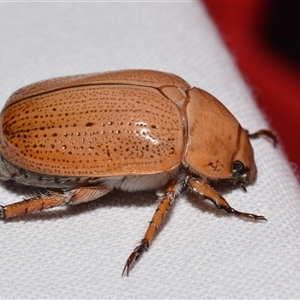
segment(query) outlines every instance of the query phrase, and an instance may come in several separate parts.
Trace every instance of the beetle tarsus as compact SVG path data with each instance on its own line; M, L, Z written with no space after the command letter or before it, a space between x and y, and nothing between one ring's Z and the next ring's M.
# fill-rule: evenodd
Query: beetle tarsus
M143 238L139 246L138 245L130 255L127 260L123 269L122 275L123 277L126 273L127 278L129 275L129 271L133 263L139 259L139 258L142 254L144 252L149 248L149 244L147 240Z
M263 220L267 220L265 217L252 214L248 213L240 212L231 207L227 201L216 191L213 189L206 183L202 180L190 177L188 181L189 186L193 192L199 194L213 202L217 207L226 211L231 214L233 214L242 218L250 220L258 221Z
M123 270L122 275L126 274L128 277L129 271L132 265L142 254L144 252L149 248L150 243L158 229L163 219L171 207L176 195L180 193L184 185L185 181L185 176L183 176L184 172L181 174L179 174L176 180L171 180L165 188L165 191L161 198L160 202L155 212L143 239L141 240L140 245L135 248L128 258L125 265Z
M237 216L248 220L259 221L267 221L267 219L263 216L259 216L254 214L242 212L240 212L236 210L231 207L228 209L225 210L229 213L232 213Z

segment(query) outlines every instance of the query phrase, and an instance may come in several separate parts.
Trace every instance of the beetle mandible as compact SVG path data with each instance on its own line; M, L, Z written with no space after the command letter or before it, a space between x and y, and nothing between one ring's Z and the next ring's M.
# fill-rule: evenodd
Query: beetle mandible
M52 192L0 207L0 217L5 219L62 205L73 205L97 199L115 189L132 192L137 191L165 189L144 237L128 258L122 273L128 275L132 265L149 246L153 237L177 195L184 189L188 190L212 201L217 207L235 215L248 219L265 220L263 216L238 211L231 207L226 201L212 186L220 180L244 187L254 181L257 173L253 151L249 138L265 136L277 142L275 135L270 130L261 130L253 134L243 129L233 115L214 97L205 91L191 86L184 79L172 74L150 70L125 70L112 72L62 77L39 82L23 87L11 95L1 112L0 121L0 179L5 181L11 179L21 184L50 188L60 188L62 192Z

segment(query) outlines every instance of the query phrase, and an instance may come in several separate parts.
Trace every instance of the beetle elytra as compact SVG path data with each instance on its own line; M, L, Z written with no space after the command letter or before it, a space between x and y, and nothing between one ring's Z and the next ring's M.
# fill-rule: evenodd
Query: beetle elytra
M191 86L181 78L175 75L152 70L125 70L112 72L63 77L43 81L29 85L16 91L8 100L1 113L0 120L0 179L5 181L11 179L21 184L50 188L59 188L62 192L54 192L0 207L0 216L5 219L62 205L72 205L94 200L115 189L134 192L136 191L164 189L157 208L144 237L128 258L122 273L128 275L133 262L148 248L153 237L177 195L185 188L212 201L216 206L240 217L256 220L266 220L263 216L240 212L231 207L226 201L212 186L220 180L244 187L253 182L256 177L256 168L253 151L249 139L266 136L276 142L276 137L269 130L261 130L253 135L244 130L232 114L215 98L205 91Z

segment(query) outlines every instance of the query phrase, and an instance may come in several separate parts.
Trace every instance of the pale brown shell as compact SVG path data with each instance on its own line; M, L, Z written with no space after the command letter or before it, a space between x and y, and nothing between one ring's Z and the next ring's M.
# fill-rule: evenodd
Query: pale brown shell
M184 96L178 91L178 87L187 88L188 84L179 77L157 71L135 70L65 77L44 81L30 85L15 92L10 98L1 114L1 153L10 162L22 168L36 172L50 175L104 177L109 176L155 174L170 171L180 165L183 153L183 122L181 112L177 105L165 96L162 91L166 87L166 94L170 94L172 87L179 96L178 100Z
M88 177L103 177L157 174L169 172L179 167L182 163L200 176L213 179L232 178L232 165L235 160L241 161L253 179L257 175L252 148L247 134L226 107L210 94L198 88L191 88L188 83L176 75L150 70L126 70L113 72L63 77L48 80L29 85L15 92L8 100L1 114L0 150L2 155L12 164L24 169L43 174L59 176Z

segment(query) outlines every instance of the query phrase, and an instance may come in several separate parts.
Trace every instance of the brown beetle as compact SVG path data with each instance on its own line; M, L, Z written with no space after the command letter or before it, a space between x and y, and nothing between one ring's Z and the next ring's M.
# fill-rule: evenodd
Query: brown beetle
M62 192L53 192L4 206L0 210L0 217L8 218L62 205L72 205L96 199L115 189L134 191L153 190L164 187L164 192L144 237L128 258L123 271L127 275L132 264L148 247L154 235L175 198L184 188L209 199L218 207L241 217L257 220L266 220L261 216L237 211L231 207L221 195L210 186L220 180L243 186L253 182L256 177L256 167L252 148L249 139L265 135L276 143L276 138L269 130L263 130L251 135L243 129L235 118L218 100L208 93L198 88L191 88L189 84L178 76L157 71L145 70L126 70L122 71L55 78L29 85L17 91L10 97L1 113L0 152L0 179L7 180L12 179L21 184L51 188L61 188Z

